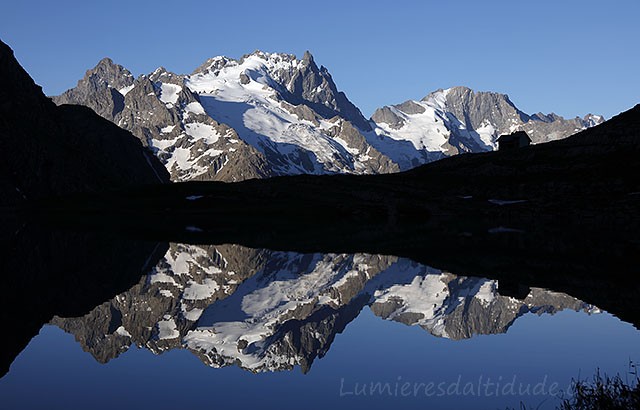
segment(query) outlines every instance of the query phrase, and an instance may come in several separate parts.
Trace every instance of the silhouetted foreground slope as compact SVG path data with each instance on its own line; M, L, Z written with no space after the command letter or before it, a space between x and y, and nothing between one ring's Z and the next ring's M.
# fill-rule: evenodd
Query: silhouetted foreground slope
M32 204L29 216L69 229L117 230L128 236L193 243L238 243L246 246L309 252L363 252L403 256L462 275L501 279L501 292L522 295L530 285L564 292L610 311L637 325L640 321L637 297L640 293L637 279L640 250L638 211L640 207L639 131L640 105L606 122L568 139L507 152L459 155L400 174L368 176L298 176L246 181L239 183L183 183L126 191L116 195L91 195Z
M32 209L91 217L95 215L110 217L121 227L145 227L145 231L163 233L188 239L220 238L268 241L274 246L291 238L298 248L316 243L351 244L355 247L376 246L382 233L395 239L401 232L438 230L439 234L472 235L499 226L535 232L538 226L556 230L594 224L608 230L635 235L634 229L640 184L638 155L640 151L640 105L604 123L564 140L524 148L516 151L461 155L432 163L403 173L371 176L334 175L330 176L294 176L230 183L185 183L133 189L114 193L78 196L32 204ZM351 240L362 232L368 233L357 244Z
M168 182L169 176L166 170L153 154L144 149L139 140L126 131L103 119L86 107L76 106L56 106L33 81L16 60L11 49L0 41L0 76L3 82L0 92L0 151L4 153L0 164L0 205L13 204L24 200L64 194L119 189L129 186Z

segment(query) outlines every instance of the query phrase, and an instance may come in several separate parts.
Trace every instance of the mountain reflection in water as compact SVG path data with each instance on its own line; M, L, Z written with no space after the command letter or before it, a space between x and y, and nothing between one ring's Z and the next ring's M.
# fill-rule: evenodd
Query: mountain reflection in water
M505 333L515 321L526 313L552 314L565 309L595 313L600 312L597 308L568 295L532 287L523 299L500 295L499 281L482 278L459 276L402 258L369 254L299 253L252 249L237 245L198 245L170 244L169 249L153 269L129 290L96 307L84 316L72 318L54 317L51 323L74 335L77 341L102 364L114 359L134 344L158 354L170 349L188 349L207 365L214 367L237 365L252 372L290 370L299 365L306 374L315 358L326 355L334 339L367 306L380 318L420 327L435 336L457 340L480 335Z

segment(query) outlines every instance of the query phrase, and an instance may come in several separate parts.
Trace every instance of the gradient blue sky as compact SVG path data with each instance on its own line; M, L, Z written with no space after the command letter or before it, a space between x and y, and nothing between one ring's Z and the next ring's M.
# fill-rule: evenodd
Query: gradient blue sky
M338 86L368 117L379 106L420 98L431 91L456 85L507 93L518 107L528 113L553 111L568 117L594 112L610 117L640 102L640 0L594 1L557 0L553 1L374 1L199 1L118 1L100 2L23 0L3 4L0 16L0 38L13 48L19 61L48 95L58 94L70 87L103 57L108 56L137 75L150 72L161 65L174 72L189 73L209 57L223 55L236 58L257 49L301 55L307 49L312 52L317 63L328 67Z

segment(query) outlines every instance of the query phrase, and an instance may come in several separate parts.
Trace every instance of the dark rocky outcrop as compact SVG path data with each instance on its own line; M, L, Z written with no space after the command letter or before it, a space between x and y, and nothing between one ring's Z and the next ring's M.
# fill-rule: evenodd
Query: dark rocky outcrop
M0 204L14 204L22 200L82 192L90 192L119 189L136 185L165 183L169 180L166 171L152 153L143 148L139 141L128 132L101 118L88 108L76 106L57 106L47 98L16 60L11 49L5 44L0 42L0 73L5 84L0 90L0 150L6 154L0 165ZM104 110L113 110L112 106L105 102Z
M390 107L385 106L376 110L371 118L375 123L385 123L389 125L393 129L400 129L405 123L405 121L395 113L393 111Z

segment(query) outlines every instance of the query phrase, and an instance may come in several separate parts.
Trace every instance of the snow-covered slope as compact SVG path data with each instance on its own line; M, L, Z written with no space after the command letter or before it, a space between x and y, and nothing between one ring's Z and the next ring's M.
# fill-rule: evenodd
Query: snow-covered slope
M372 117L374 131L366 134L368 141L381 152L388 156L403 169L413 167L430 160L464 152L478 152L496 149L498 136L521 130L526 131L535 143L564 138L582 130L603 123L604 117L590 114L584 117L567 120L555 114L541 114L529 115L522 112L512 103L507 95L490 92L476 92L466 87L455 87L432 92L419 101L409 100L401 104L383 107L375 111ZM405 146L399 146L398 142L404 142Z
M207 113L212 117L229 125L237 131L241 138L264 154L275 174L288 174L309 173L315 174L344 172L355 173L368 173L389 172L396 169L392 163L378 153L357 133L343 133L344 122L368 129L368 124L358 109L345 98L337 89L326 69L319 69L310 54L306 53L301 60L291 55L256 52L237 61L222 57L210 59L187 79L186 86L198 96Z

